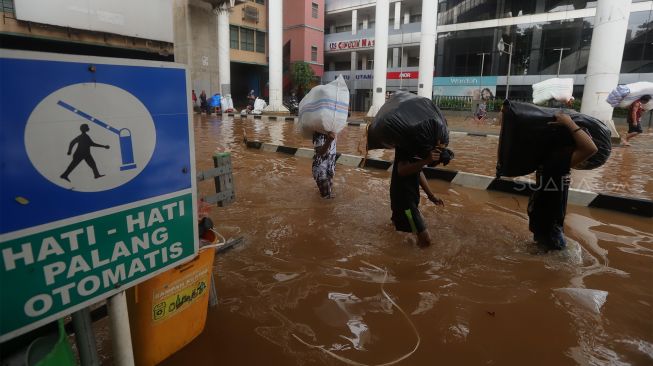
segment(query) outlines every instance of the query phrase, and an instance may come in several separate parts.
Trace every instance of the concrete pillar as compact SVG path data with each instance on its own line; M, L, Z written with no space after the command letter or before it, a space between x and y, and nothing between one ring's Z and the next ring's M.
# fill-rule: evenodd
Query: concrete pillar
M406 8L404 10L403 20L403 24L409 24L410 22L410 9Z
M218 71L220 82L220 92L223 97L224 95L231 94L230 71L230 36L229 19L230 9L228 3L224 3L219 7L214 10L217 14L218 40Z
M355 9L353 10L352 11L352 35L355 35L357 32L357 27L358 23L357 18L357 10Z
M408 67L407 63L408 59L408 54L407 50L404 49L402 54L401 57L401 67L404 68Z
M218 57L217 41L217 18L212 11L210 4L203 2L198 2L186 0L173 0L173 25L174 53L175 61L187 65L190 74L191 88L195 90L197 95L204 89L208 96L220 91L217 61Z
M437 0L422 0L422 7L421 35L420 50L419 68L418 83L418 95L424 97L432 99L433 71L435 60L435 55L437 19Z
M363 29L368 29L369 19L368 15L367 17L366 15L363 19L363 23L362 25Z
M399 58L400 54L400 48L393 48L392 61L392 66L393 68L397 68L400 67L400 62Z
M581 113L590 115L607 123L612 128L613 138L619 138L612 119L613 108L605 100L608 95L618 84L630 12L631 0L599 0L597 7L593 31L581 109Z
M361 62L362 70L367 70L368 58L366 54L362 54L361 57Z
M334 34L336 32L336 28L335 24L331 24L329 30L330 28L330 34Z
M282 39L283 29L283 0L268 0L269 17L268 17L269 67L269 104L265 109L266 112L277 113L289 113L282 103L283 98L282 71L283 43Z
M348 85L349 83L350 101L350 108L353 110L354 103L353 102L355 99L355 95L357 83L355 78L356 74L358 59L358 52L354 51L351 54L351 60L350 75Z
M394 29L400 29L401 21L401 3L402 2L398 1L394 3Z
M373 84L373 90L372 105L367 115L369 117L374 117L379 109L385 103L386 79L387 67L388 37L389 1L390 0L377 0L375 12L375 36L374 59Z

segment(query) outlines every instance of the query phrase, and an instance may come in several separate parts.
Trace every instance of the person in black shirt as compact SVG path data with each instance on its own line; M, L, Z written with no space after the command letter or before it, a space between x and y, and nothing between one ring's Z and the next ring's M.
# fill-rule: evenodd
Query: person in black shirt
M567 246L563 233L570 179L570 168L579 166L598 151L589 134L575 123L569 115L559 112L556 116L556 122L551 122L566 127L569 131L573 140L571 145L559 138L550 140L548 144L550 149L546 152L536 173L536 186L529 200L528 206L529 230L533 233L535 242L549 249L561 250Z
M429 246L431 242L430 236L418 207L420 200L420 196L419 187L421 186L430 201L437 205L444 205L443 201L434 195L430 189L422 170L424 166L429 165L435 162L440 162L440 153L444 146L440 144L440 147L433 150L428 153L427 157L423 159L415 157L399 147L395 149L395 156L390 187L390 194L392 214L392 220L397 231L410 232L417 234L417 244L421 247Z

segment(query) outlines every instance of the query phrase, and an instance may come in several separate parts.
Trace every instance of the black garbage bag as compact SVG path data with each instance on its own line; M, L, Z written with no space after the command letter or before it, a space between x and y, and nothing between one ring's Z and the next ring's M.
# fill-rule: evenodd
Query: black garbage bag
M418 96L408 92L397 92L381 107L368 130L367 143L368 149L376 149L400 147L410 153L421 156L435 148L438 142L447 145L449 141L449 133L446 119L440 110L430 99Z
M548 122L555 121L555 114L561 111L569 115L576 124L584 129L591 137L598 149L597 153L575 169L590 170L599 167L605 163L611 154L611 131L605 123L593 117L579 113L573 110L541 107L528 103L516 102L505 100L503 108L503 120L500 135L497 163L497 176L515 177L529 174L534 172L553 148L568 146L572 147L575 143L570 131L565 127L557 125L552 125Z

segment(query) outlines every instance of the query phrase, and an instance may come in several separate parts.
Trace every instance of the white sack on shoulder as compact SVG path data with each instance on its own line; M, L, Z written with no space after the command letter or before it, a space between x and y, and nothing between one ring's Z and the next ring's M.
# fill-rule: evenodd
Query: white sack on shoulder
M533 85L533 104L543 104L552 99L565 103L571 99L573 94L573 78L552 78Z
M346 126L349 107L349 90L342 76L340 74L337 79L328 84L314 87L310 91L301 101L299 105L299 125L305 135L311 134L316 131L321 133L330 132L338 133Z

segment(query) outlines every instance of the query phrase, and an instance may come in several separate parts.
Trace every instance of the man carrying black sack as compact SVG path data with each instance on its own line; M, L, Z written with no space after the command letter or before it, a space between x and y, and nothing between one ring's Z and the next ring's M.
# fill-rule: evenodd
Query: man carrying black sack
M426 157L422 159L418 158L401 148L396 147L390 189L392 216L392 220L397 231L416 233L418 246L427 248L431 243L430 236L418 207L420 200L419 186L421 186L430 201L437 205L444 205L444 202L433 194L428 185L426 178L422 172L423 166L434 166L440 163L446 165L453 156L452 152L441 143L437 148L429 152Z
M579 166L598 151L596 146L588 133L576 124L569 115L559 112L556 116L556 122L550 122L567 128L575 144L571 145L559 138L552 138L548 146L550 150L546 152L536 173L536 186L528 204L529 228L534 235L535 242L550 249L560 250L566 247L563 230L570 179L570 168Z

